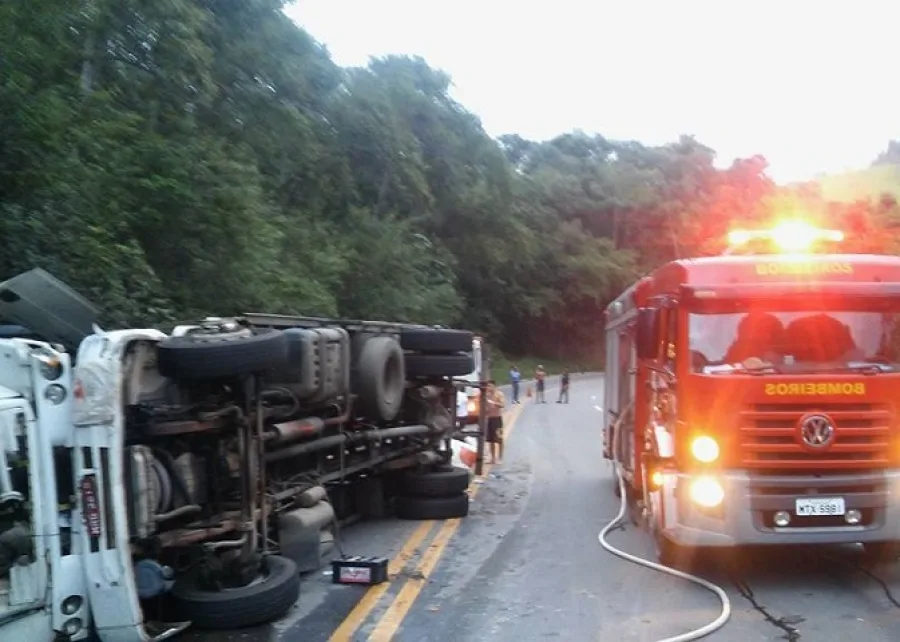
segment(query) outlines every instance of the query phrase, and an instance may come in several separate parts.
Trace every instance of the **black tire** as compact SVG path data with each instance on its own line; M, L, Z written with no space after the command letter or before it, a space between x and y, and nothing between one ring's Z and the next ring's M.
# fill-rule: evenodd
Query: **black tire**
M296 564L290 559L279 556L268 556L264 563L267 574L266 579L244 587L219 591L206 591L196 587L190 575L176 582L171 593L178 617L192 621L195 628L213 630L233 629L267 623L284 615L298 599L300 591L300 578Z
M682 571L691 569L697 556L699 550L696 546L678 544L663 535L657 523L658 517L650 515L648 519L648 529L652 535L657 560L659 564Z
M863 550L866 558L871 562L878 564L894 564L900 556L900 542L888 541L890 542L871 542L863 543Z
M459 493L454 496L442 497L423 497L397 496L395 502L395 510L397 518L412 520L438 520L467 517L469 510L469 496L465 493Z
M641 527L645 525L646 520L642 510L638 503L639 499L636 490L626 482L625 493L626 491L626 497L627 513L629 520L634 526Z
M395 338L384 336L375 336L368 339L363 345L357 367L357 385L358 399L362 413L368 418L379 420L390 421L396 418L401 409L406 383L406 371L403 351Z
M670 540L660 534L654 533L654 540L656 555L658 563L671 568L677 568L684 562L683 555L684 551Z
M400 338L401 347L405 350L416 352L431 353L443 353L472 352L474 335L471 331L451 329L403 329Z
M474 370L474 362L471 354L460 353L456 354L405 354L406 375L411 378L420 377L451 377L467 375Z
M470 473L468 469L451 466L442 466L436 470L417 472L407 472L402 479L403 492L409 497L453 497L466 490L470 483Z
M158 344L158 370L163 376L182 380L227 378L247 376L286 366L288 361L288 342L281 331L269 329L260 329L251 335L221 334L198 334L167 338Z

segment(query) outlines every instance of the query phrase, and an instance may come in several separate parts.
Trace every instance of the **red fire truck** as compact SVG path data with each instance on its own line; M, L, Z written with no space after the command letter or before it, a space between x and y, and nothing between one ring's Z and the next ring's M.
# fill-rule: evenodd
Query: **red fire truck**
M768 230L732 232L727 255L670 262L636 283L609 305L606 311L607 376L605 383L604 450L623 482L634 520L644 523L654 538L661 563L671 565L692 548L771 544L862 543L868 554L897 557L900 538L900 257L819 253L823 242L840 242L842 234L794 223ZM768 253L753 253L762 244Z

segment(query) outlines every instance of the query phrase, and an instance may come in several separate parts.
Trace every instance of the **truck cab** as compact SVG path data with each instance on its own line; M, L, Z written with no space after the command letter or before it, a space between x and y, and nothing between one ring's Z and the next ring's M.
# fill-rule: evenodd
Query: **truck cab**
M607 308L607 407L610 412L605 421L605 454L624 479L628 503L654 536L660 557L671 562L691 547L732 547L741 545L859 543L878 556L896 553L900 535L900 432L896 429L899 408L894 390L900 387L900 257L809 252L792 247L788 252L761 254L736 254L671 262L635 284Z

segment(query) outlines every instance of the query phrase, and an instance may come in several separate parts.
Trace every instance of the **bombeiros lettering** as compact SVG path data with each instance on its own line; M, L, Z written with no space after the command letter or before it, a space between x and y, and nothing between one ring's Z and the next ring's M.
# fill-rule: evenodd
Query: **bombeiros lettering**
M797 383L767 383L764 389L766 396L861 396L866 394L866 382L799 382Z
M769 262L756 264L755 269L757 275L762 276L805 275L848 275L854 273L853 264L848 262L830 262L826 263L816 262Z

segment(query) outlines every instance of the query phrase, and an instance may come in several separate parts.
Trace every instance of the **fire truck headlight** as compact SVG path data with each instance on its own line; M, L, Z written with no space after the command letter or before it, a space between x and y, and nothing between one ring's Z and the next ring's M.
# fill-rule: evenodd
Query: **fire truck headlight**
M691 482L690 487L690 497L693 502L704 508L716 508L723 502L725 494L723 487L717 480L711 477L698 477Z
M701 436L694 439L691 445L691 453L695 459L702 463L711 463L717 460L720 454L720 449L718 444L712 437L706 436Z

